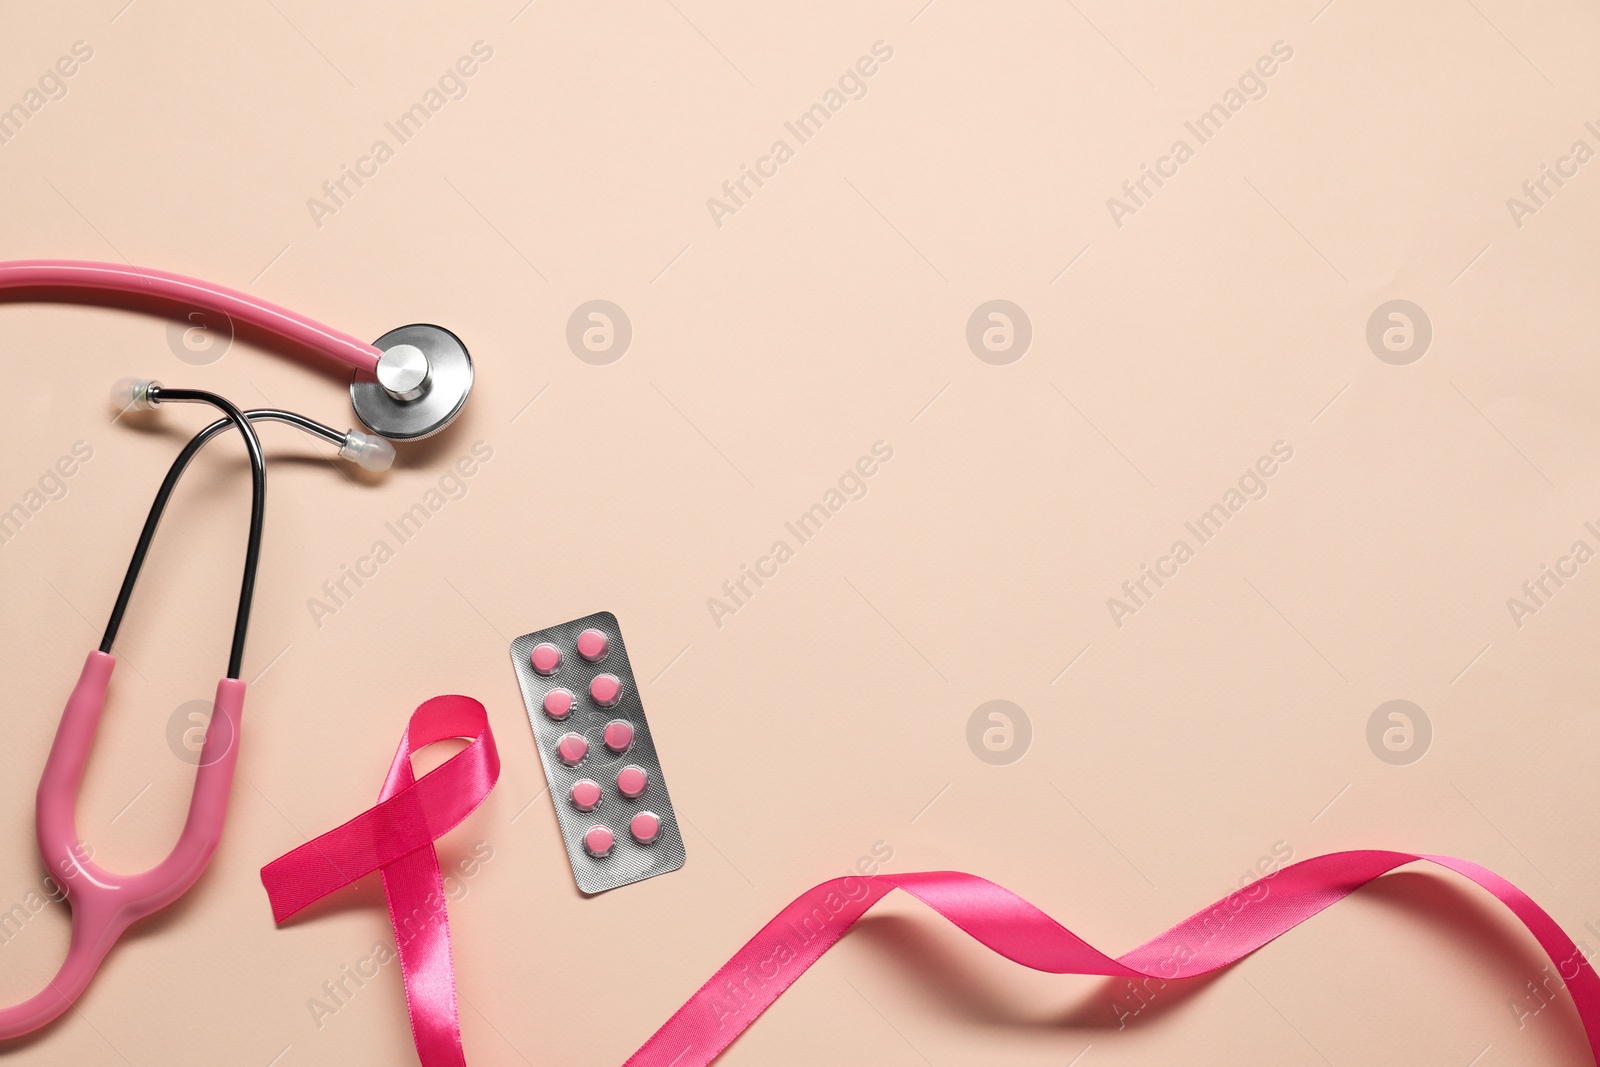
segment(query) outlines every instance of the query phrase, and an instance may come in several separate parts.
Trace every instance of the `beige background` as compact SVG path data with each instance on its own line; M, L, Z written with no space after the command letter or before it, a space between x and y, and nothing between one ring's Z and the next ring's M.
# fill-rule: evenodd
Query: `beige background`
M245 676L253 681L227 839L196 890L118 947L72 1017L6 1050L16 1064L412 1063L400 978L392 966L318 1028L307 1002L390 934L375 880L276 930L256 873L261 864L370 805L410 709L435 692L470 692L489 705L505 761L500 786L441 852L494 851L450 913L472 1063L619 1063L784 901L880 848L891 870L968 869L1014 888L1106 950L1122 951L1225 893L1264 855L1389 846L1469 856L1521 883L1573 934L1600 948L1596 699L1600 580L1592 563L1518 629L1506 603L1600 519L1596 281L1600 162L1591 162L1518 228L1505 202L1600 124L1599 15L1579 2L1079 4L652 2L233 6L116 1L11 8L0 41L0 105L9 106L80 39L94 56L0 153L4 257L124 258L238 286L368 338L412 320L446 324L471 346L479 386L461 422L375 484L352 484L315 444L274 428L267 544ZM1020 972L913 906L893 900L802 980L726 1057L727 1064L1588 1064L1568 997L1518 1023L1514 1007L1543 962L1535 945L1480 892L1421 871L1394 876L1214 980L1164 992L1119 1031L1121 983ZM162 319L113 309L0 305L13 400L0 432L0 507L16 503L79 440L94 456L0 551L9 738L0 795L0 905L22 902L43 876L32 849L32 792L65 696L98 635L159 473L202 413L169 409L154 430L109 421L104 390L116 376L142 373L349 424L342 375L237 342L204 367L177 359ZM155 862L176 836L192 776L164 732L184 702L209 696L224 662L246 498L240 455L224 442L197 467L166 525L125 630L110 714L78 809L81 831L104 864L128 870ZM604 607L621 617L688 840L684 870L592 900L575 892L505 651L510 637ZM1105 603L1279 440L1294 459L1136 615L1117 628ZM720 629L706 604L880 439L895 457ZM1280 40L1294 57L1120 229L1105 203ZM306 604L480 440L494 457L348 604L316 626ZM316 225L306 204L480 39L494 56L345 206ZM880 40L894 57L720 229L705 204ZM68 915L52 905L0 946L0 1001L29 996L58 966ZM1392 298L1425 308L1435 336L1420 361L1391 366L1367 347L1367 317ZM635 333L623 359L595 367L568 350L567 318L593 298L621 305ZM967 317L991 298L1025 308L1034 338L1022 359L996 367L967 348ZM1419 704L1434 729L1425 759L1397 767L1368 749L1367 719L1391 698ZM1021 761L994 767L968 750L967 719L993 698L1024 708L1034 735Z

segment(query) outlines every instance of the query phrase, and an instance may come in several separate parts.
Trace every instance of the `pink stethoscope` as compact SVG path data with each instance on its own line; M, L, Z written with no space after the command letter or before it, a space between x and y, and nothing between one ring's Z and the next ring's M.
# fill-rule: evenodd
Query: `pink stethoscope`
M132 923L174 902L198 880L218 845L235 767L245 684L239 678L260 548L265 498L265 462L253 421L281 421L338 445L340 456L374 472L388 469L395 455L390 440L411 440L435 434L459 414L472 385L471 358L457 337L438 326L416 324L390 331L371 345L246 294L170 273L117 264L42 260L0 263L0 292L13 299L71 299L132 304L245 328L341 362L354 370L350 396L358 417L371 433L337 431L302 415L274 409L242 410L213 392L169 388L150 380L123 379L113 390L113 403L125 412L171 402L210 404L224 415L194 436L173 462L152 504L98 650L91 651L67 703L37 790L36 834L44 867L71 905L72 929L67 956L55 978L32 999L0 1011L0 1039L16 1038L46 1025L74 1004L117 939ZM75 829L75 804L116 662L111 650L142 565L171 493L194 455L211 439L231 427L238 429L248 452L252 478L252 502L246 554L227 673L218 686L197 769L189 811L177 843L165 860L133 876L106 871L88 858Z

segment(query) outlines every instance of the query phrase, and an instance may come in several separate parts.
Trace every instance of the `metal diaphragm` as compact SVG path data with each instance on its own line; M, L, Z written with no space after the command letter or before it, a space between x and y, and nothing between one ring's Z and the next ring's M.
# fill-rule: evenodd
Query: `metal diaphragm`
M413 440L428 437L448 425L460 411L473 385L473 366L465 345L453 333L437 325L413 324L391 330L373 343L383 354L377 373L357 372L350 385L352 403L359 418L368 429L390 440Z

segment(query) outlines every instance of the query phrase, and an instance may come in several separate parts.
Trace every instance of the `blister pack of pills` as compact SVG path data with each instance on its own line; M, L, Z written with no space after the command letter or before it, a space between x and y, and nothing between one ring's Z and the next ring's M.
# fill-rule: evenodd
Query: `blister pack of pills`
M610 612L602 612L516 638L510 651L577 885L586 894L597 893L681 868L686 853L617 620Z

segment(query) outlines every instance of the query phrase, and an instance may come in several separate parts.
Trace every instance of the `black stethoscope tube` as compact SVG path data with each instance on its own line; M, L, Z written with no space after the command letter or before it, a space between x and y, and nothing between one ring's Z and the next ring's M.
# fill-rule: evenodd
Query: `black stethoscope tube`
M174 460L153 501L131 559L99 648L101 652L110 654L134 588L170 497L192 459L208 442L230 427L240 428L249 457L252 476L252 510L239 600L226 677L239 678L260 552L265 504L265 464L259 441L251 422L274 421L288 424L342 447L347 435L296 413L274 409L254 409L243 412L224 398L205 391L156 387L152 387L153 400L210 404L225 415L194 435Z

